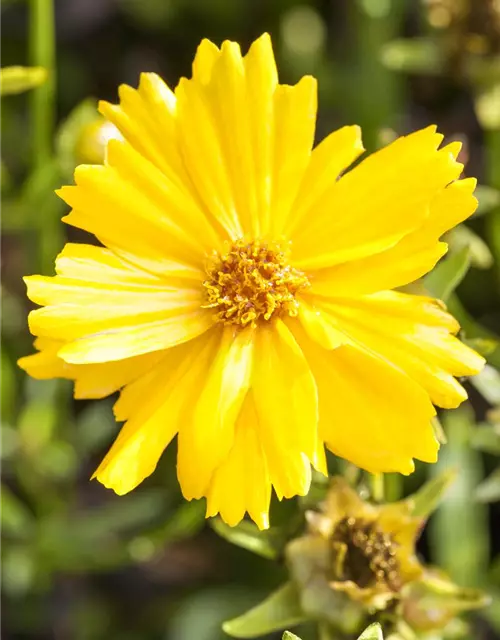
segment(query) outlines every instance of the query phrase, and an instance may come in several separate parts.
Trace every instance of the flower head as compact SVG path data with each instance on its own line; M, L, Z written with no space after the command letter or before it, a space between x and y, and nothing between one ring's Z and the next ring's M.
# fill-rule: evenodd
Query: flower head
M356 492L341 477L335 477L332 482L326 501L321 512L308 512L309 536L318 537L329 550L329 582L332 589L344 592L352 599L372 608L383 608L398 596L405 585L420 577L422 569L415 555L415 543L423 524L423 519L412 515L412 505L410 501L379 505L363 502Z
M38 378L61 376L73 379L77 398L99 398L121 389L114 413L125 425L94 476L121 495L133 489L153 471L165 447L178 436L178 478L186 499L207 497L207 515L220 514L228 524L237 524L247 511L260 527L266 527L272 486L280 499L308 492L312 466L326 473L324 446L367 470L412 472L414 458L433 463L439 447L432 428L433 406L456 407L467 395L454 376L476 374L484 361L454 337L459 327L439 301L392 291L428 272L447 249L438 237L475 211L474 179L458 180L463 166L456 162L458 143L439 148L443 138L431 127L399 139L344 173L363 151L359 127L350 125L332 133L313 150L316 113L316 80L306 76L295 86L279 85L269 36L263 35L243 58L236 43L225 41L220 49L206 39L198 47L191 80L183 78L173 93L155 73L142 74L138 90L122 85L119 105L100 103L101 114L119 130L124 140L109 140L104 166L79 166L75 172L76 186L65 186L57 193L73 208L63 221L94 234L103 246L68 244L56 260L56 277L26 277L29 298L42 307L30 313L29 322L39 353L20 360L20 366Z

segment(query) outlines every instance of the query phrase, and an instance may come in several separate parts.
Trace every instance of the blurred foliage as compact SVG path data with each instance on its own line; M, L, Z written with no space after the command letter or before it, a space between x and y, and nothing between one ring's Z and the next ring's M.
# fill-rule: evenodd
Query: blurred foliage
M300 532L303 511L325 492L319 481L308 498L272 504L272 521L277 526L262 536L248 522L234 531L219 522L205 523L203 503L183 503L175 476L175 446L166 452L156 473L131 495L119 498L88 479L116 432L109 400L74 403L68 383L27 380L16 367L17 358L30 352L32 343L26 327L27 304L21 279L25 273L52 273L53 259L66 240L89 241L86 235L59 223L65 209L52 190L69 180L75 163L103 161L105 141L117 135L95 112L96 98L116 100L119 83L137 84L139 71L159 71L172 86L189 71L193 53L201 38L238 40L244 48L263 31L271 32L283 82L294 82L306 72L319 78L318 140L335 127L358 122L363 128L365 145L371 151L401 134L435 122L448 140L462 140L464 173L479 177L479 209L472 219L448 235L449 253L432 274L412 287L442 297L461 323L464 339L485 355L490 366L469 383L470 402L462 409L439 416L446 439L437 466L420 465L408 479L389 473L383 484L391 500L410 495L429 479L458 468L457 479L420 541L420 554L444 568L459 585L485 589L493 605L470 618L472 628L456 627L457 638L489 640L500 637L500 321L500 11L496 0L59 0L5 0L2 4L2 137L1 170L3 267L1 357L3 637L25 639L218 640L226 637L221 622L235 618L273 593L289 613L288 628L300 621L290 606L291 587L278 588L288 580L281 556L284 541ZM283 637L323 640L323 630L304 623ZM354 475L356 471L331 457L331 471ZM372 626L360 638L380 640L380 631Z

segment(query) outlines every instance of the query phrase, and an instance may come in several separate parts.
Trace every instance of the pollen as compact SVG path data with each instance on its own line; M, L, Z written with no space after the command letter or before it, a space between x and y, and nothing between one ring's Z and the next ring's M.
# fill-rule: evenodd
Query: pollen
M375 523L353 518L345 518L337 524L332 537L332 547L334 558L334 579L338 581L350 580L362 588L371 587L377 584L383 584L391 591L398 592L402 586L400 574L400 568L397 556L397 545L390 535L378 529Z
M302 272L289 264L289 249L278 243L257 240L249 242L239 240L230 245L224 254L215 253L209 259L206 267L207 279L203 282L207 295L206 303L202 307L216 310L216 320L225 324L233 324L241 327L254 326L260 321L267 321L280 316L296 316L298 312L298 301L295 297L299 291L309 286L308 277Z

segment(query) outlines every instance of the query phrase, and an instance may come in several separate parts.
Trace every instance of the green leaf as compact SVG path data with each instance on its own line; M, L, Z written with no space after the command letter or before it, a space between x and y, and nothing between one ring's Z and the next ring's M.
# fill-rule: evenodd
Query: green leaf
M481 355L488 359L488 357L495 353L500 347L500 340L493 338L481 338L481 337L469 339L462 337L462 341L468 346L479 353Z
M77 420L76 433L76 445L79 451L86 453L92 453L104 446L111 439L112 435L116 430L116 423L114 419L110 402L102 399L101 401L92 403L82 411Z
M282 586L261 603L244 614L238 617L223 623L224 632L234 637L241 638L252 638L264 635L288 627L297 625L304 621L305 617L300 606L300 600L297 588L293 583L289 582Z
M438 264L434 270L424 279L424 283L425 287L433 296L446 302L449 297L464 278L470 266L471 260L470 251L469 247L464 247L463 249L454 254L450 254Z
M467 226L462 224L452 230L445 236L445 240L449 245L452 253L456 253L463 249L468 247L470 251L471 266L481 269L488 269L494 264L494 258L488 246L484 240Z
M4 95L19 94L36 87L42 84L47 79L47 70L41 67L9 66L11 67L5 67L0 70L0 95Z
M476 497L479 502L487 503L500 501L500 468L498 468L477 487L476 492Z
M411 505L412 516L426 518L436 509L443 498L446 492L455 480L458 472L454 469L445 469L437 476L429 480L415 493L405 500Z
M494 425L487 424L483 425L479 425L472 431L471 438L471 444L474 448L491 454L500 456L500 426Z
M500 372L493 367L486 365L481 372L470 378L473 385L490 404L495 405L500 405Z
M0 498L1 512L1 524L3 535L11 535L23 539L27 538L32 530L34 522L33 517L23 503L4 485L2 484Z
M459 469L455 481L450 487L447 496L431 519L428 528L430 544L433 554L432 561L449 574L452 580L461 586L476 587L482 582L488 565L489 549L488 514L486 507L475 500L476 488L484 476L482 454L470 446L471 436L475 429L474 414L470 406L466 404L457 409L445 412L443 422L448 439L447 445L441 450L438 462L430 468L431 473L438 478L445 472L451 469Z
M480 216L500 206L500 191L490 186L484 185L477 185L474 194L478 201L478 207L474 215L475 217Z
M300 640L302 639L298 636L288 631L286 631L283 633L282 640Z
M500 338L490 330L477 323L474 319L465 309L456 295L454 293L449 299L447 303L448 310L458 321L467 339L479 339L490 341L490 346L496 345L488 354L484 354L490 364L500 369Z
M205 524L205 512L206 510L204 502L199 500L188 502L183 502L173 513L169 514L168 518L164 525L155 529L147 534L147 539L155 546L160 546L193 536L203 528Z
M358 640L383 640L382 628L379 623L373 623L359 636Z
M232 527L223 522L220 518L212 518L210 521L212 528L223 538L235 545L243 548L268 559L277 559L283 545L281 541L282 536L276 531L272 529L264 531L260 531L254 523L247 521L242 521L239 525Z

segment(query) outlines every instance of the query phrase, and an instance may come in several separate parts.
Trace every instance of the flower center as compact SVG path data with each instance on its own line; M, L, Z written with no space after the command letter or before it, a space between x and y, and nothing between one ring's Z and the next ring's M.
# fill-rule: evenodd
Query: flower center
M216 319L225 324L233 324L241 326L255 326L257 321L261 319L268 321L274 316L286 315L296 316L298 312L297 292L310 284L304 273L290 266L288 259L288 252L278 243L255 240L250 242L239 240L231 245L225 253L221 254L216 253L210 258L206 269L208 277L203 283L207 293L207 301L203 308L213 308L216 312Z
M334 579L338 581L350 580L362 588L371 587L377 584L383 584L390 590L396 592L401 588L400 566L396 554L397 545L391 536L379 530L375 523L353 518L344 518L338 523L332 536L332 543L334 559Z

